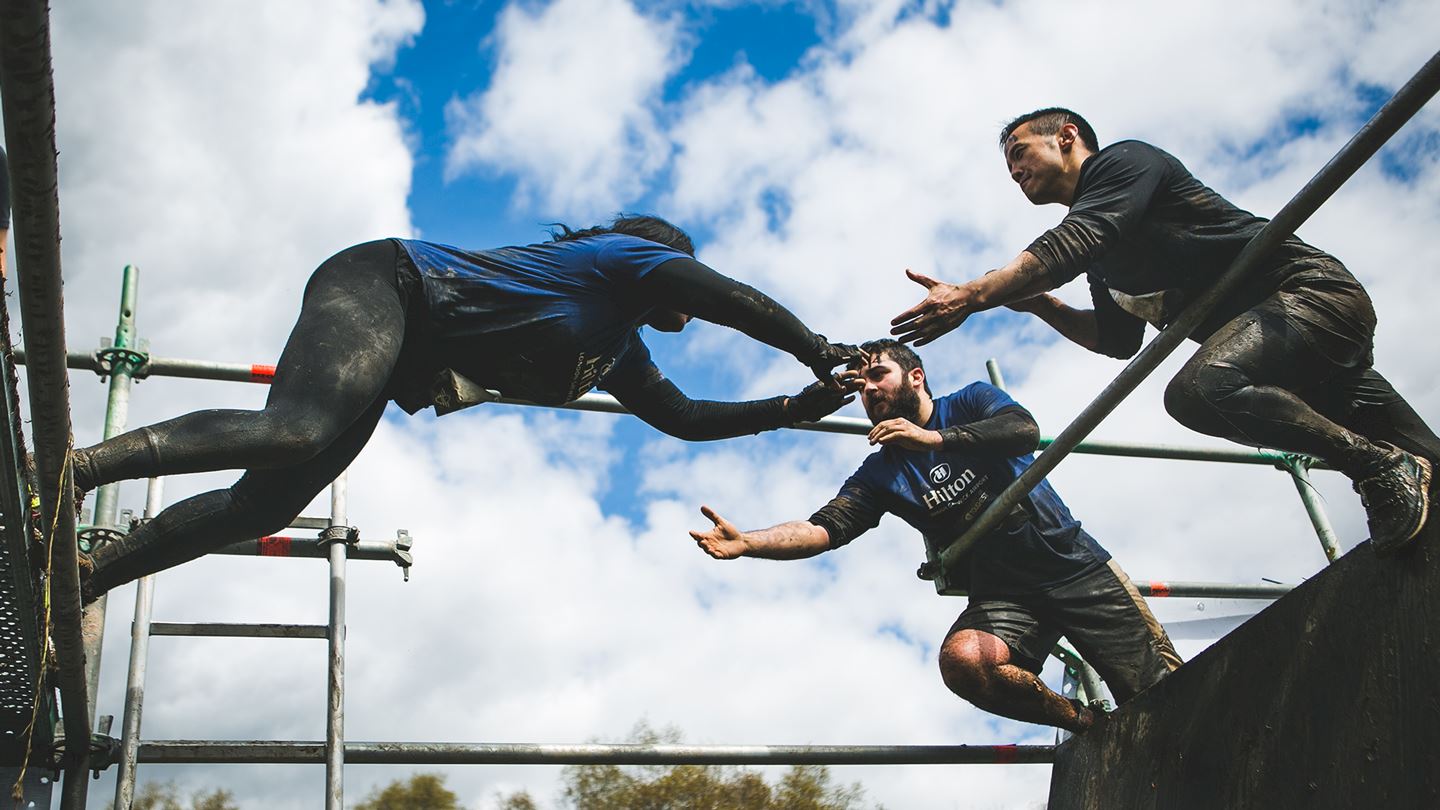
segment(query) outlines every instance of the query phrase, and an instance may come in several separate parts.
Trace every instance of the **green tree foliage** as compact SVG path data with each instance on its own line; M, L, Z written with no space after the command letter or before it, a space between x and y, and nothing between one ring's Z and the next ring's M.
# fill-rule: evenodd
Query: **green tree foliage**
M133 810L188 810L218 810L240 810L231 793L222 789L210 791L199 791L192 795L188 806L181 801L178 788L173 782L157 783L144 783L136 794L132 804Z
M395 780L383 789L374 791L362 802L354 806L353 810L462 810L456 794L445 788L444 777L438 774L421 773L412 775L407 781ZM505 810L524 810L524 805L516 805Z
M538 806L528 792L522 791L503 798L499 806L499 810L540 810Z
M825 766L792 766L773 787L757 771L727 766L639 766L589 765L565 767L563 774L562 806L576 810L865 810L864 793L859 784L835 785ZM672 728L658 732L641 723L630 733L630 743L650 745L680 742L680 734ZM536 803L523 791L502 799L501 810L538 810Z

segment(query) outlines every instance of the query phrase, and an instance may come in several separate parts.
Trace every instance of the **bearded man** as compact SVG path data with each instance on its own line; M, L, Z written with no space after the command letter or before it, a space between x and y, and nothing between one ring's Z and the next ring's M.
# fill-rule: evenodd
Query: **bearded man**
M969 604L949 630L939 652L941 678L955 694L996 715L1083 732L1101 716L1095 706L1064 699L1038 679L1044 661L1062 634L1092 664L1121 704L1165 676L1182 663L1167 636L1130 580L1104 549L1083 530L1048 483L1042 481L997 529L982 539L945 575L968 590ZM700 509L714 527L689 534L709 556L723 560L747 557L783 560L804 558L841 547L873 527L889 511L922 533L934 549L943 548L965 533L990 501L1028 467L1040 437L1034 417L1000 389L979 381L942 398L932 398L920 358L906 345L887 339L865 343L860 350L869 359L846 375L874 425L868 440L879 447L844 484L836 497L806 520L787 522L764 530L742 531L707 506Z

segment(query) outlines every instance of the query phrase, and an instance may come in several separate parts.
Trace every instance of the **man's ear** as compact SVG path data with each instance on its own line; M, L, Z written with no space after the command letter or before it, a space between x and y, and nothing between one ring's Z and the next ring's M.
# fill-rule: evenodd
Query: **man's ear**
M925 373L923 368L917 367L910 370L909 375L912 387L923 390L925 378Z
M1078 127L1072 123L1068 123L1063 125L1057 134L1057 142L1060 149L1065 151L1072 147L1078 138Z

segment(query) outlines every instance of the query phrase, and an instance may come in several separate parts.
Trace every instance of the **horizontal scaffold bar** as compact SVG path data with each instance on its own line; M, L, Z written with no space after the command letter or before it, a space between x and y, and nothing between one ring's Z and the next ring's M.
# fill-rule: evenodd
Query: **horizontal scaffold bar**
M1132 582L1142 595L1149 597L1261 599L1273 600L1279 598L1292 590L1294 586L1285 584L1242 584L1184 581L1164 581L1158 580L1144 581L1136 580Z
M819 745L694 745L457 743L404 743L346 742L344 748L346 764L458 765L463 764L538 764L561 765L594 764L664 765L687 764L722 765L798 765L1021 764L1053 762L1054 745L951 745L947 746ZM325 746L323 742L166 740L141 742L137 761L147 763L322 764L325 760Z
M1266 449L1250 450L1220 447L1212 448L1105 441L1086 441L1075 448L1073 452L1097 455L1252 464L1284 468L1287 464L1287 454ZM151 356L142 376L165 376L267 384L273 380L274 367L269 365L214 362L155 357ZM868 420L855 417L830 416L816 422L798 424L795 429L819 432L865 435L873 428ZM629 414L628 410L612 397L604 394L589 393L559 408L584 411ZM104 373L100 360L93 353L68 352L68 368ZM500 404L535 406L531 402L498 396L493 401ZM24 349L15 349L16 362L25 363ZM1041 449L1047 448L1055 439L1041 438ZM1327 469L1323 464L1313 462L1312 469Z

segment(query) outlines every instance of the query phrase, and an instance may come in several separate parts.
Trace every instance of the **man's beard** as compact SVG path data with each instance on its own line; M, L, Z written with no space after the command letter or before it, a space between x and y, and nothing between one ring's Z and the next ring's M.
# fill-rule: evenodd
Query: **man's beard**
M893 397L883 401L875 402L867 412L873 424L877 424L888 419L897 418L904 418L919 425L920 400L917 389L907 382L895 390Z

